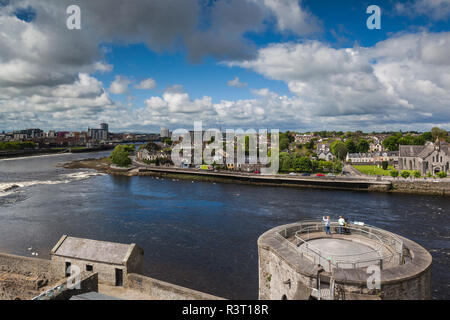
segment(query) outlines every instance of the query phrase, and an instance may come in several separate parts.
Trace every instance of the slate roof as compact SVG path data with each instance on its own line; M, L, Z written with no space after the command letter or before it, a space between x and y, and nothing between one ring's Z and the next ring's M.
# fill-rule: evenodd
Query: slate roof
M402 157L415 157L425 148L427 148L425 146L409 145L400 145L399 148L399 156Z
M86 239L71 237L63 237L57 245L57 248L52 250L52 254L59 256L106 263L117 264L122 264L127 255L128 251L132 245L123 244L101 241Z

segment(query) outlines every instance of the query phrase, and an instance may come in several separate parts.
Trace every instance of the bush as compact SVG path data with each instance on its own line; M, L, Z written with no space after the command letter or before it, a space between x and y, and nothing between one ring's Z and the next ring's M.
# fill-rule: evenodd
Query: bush
M447 173L445 172L438 172L437 175L439 178L446 178L447 177Z
M409 177L410 177L410 172L408 171L402 171L401 173L401 177L405 178L405 179Z
M421 175L420 171L416 170L415 172L414 170L412 174L414 178L420 178L421 176Z
M396 170L394 169L390 171L390 176L396 178L399 176L399 172Z
M382 168L383 170L387 170L389 165L390 164L386 161L383 161L382 164Z

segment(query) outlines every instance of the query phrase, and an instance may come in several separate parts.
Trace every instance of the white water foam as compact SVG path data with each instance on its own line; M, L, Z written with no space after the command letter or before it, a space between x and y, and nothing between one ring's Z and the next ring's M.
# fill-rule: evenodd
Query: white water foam
M14 193L21 189L32 186L37 185L49 185L66 184L74 181L78 181L88 179L92 177L106 175L102 173L92 172L75 172L77 173L63 174L60 175L61 179L59 180L34 180L30 181L14 182L0 183L0 197L4 197Z

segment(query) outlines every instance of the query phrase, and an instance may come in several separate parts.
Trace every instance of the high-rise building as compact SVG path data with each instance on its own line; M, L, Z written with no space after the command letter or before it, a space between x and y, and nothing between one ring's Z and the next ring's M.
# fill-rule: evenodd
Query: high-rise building
M108 133L109 129L109 125L106 123L101 123L100 126L101 129L107 131Z
M169 129L165 128L161 128L160 133L161 138L169 138L170 136L170 134Z
M100 129L94 129L88 128L88 135L92 140L103 141L107 141L108 139L108 133L109 127L107 123L103 123L101 124L100 125Z

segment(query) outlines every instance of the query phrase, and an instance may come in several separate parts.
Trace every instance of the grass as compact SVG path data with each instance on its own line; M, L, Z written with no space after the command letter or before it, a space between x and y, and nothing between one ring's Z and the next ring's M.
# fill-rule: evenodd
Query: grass
M394 169L394 167L389 165L388 170L383 170L382 168L375 165L356 165L353 167L362 173L362 174L369 175L389 176L390 171Z

